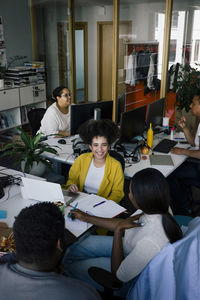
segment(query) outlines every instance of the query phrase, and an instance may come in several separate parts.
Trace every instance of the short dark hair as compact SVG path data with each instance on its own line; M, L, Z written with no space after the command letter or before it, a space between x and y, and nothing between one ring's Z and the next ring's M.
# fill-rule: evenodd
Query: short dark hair
M104 119L102 120L90 120L86 122L82 125L80 126L79 131L80 136L84 142L85 143L91 145L94 137L98 137L101 136L106 138L109 145L111 145L119 136L119 131L118 127L115 123L108 119Z
M131 182L131 190L137 204L142 211L147 214L160 214L163 216L162 219L164 229L166 234L170 241L170 242L174 242L182 237L182 233L180 228L173 217L168 213L170 202L171 201L169 188L167 180L161 172L153 168L147 168L138 172L132 177Z
M52 99L55 101L57 101L57 97L61 97L63 89L67 88L66 89L68 88L64 86L58 86L60 87L56 87L53 91L52 95Z
M14 237L16 245L16 249L18 260L28 263L40 265L49 260L55 252L58 240L64 243L64 236L65 224L64 217L61 211L55 204L48 202L42 202L22 209L21 211L15 220L13 229L14 233Z

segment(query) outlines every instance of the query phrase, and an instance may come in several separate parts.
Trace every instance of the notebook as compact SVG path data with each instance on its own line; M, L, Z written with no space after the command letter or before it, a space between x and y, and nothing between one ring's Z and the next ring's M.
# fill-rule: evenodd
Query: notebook
M177 141L167 139L163 139L160 143L153 148L153 151L158 152L165 153L169 153L172 148L177 144Z
M154 155L156 154L152 155L149 156L150 160L150 164L153 165L161 165L170 166L174 166L173 160L172 159L170 155L156 155L158 154Z

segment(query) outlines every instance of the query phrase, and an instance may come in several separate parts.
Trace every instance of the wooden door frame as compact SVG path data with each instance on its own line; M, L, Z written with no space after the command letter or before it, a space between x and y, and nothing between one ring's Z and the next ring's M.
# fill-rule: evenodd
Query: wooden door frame
M101 26L104 25L113 25L113 21L100 21L98 22L97 23L97 101L100 101L100 88L101 84L100 79L101 78L100 73L101 60L100 56L100 52L101 34ZM119 25L123 24L127 24L132 25L132 21L130 20L119 21Z
M100 98L100 90L101 86L100 77L101 79L100 72L100 67L101 63L100 52L101 34L101 26L104 25L112 25L113 23L113 21L98 21L97 24L97 101L98 101L102 100Z

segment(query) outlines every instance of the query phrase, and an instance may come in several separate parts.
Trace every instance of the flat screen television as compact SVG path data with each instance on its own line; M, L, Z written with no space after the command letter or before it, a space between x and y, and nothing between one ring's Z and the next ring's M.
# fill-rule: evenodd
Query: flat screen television
M158 100L149 104L148 109L146 125L148 129L151 122L152 124L152 129L153 127L154 131L157 126L162 126L162 121L164 109L165 103L165 98L162 98Z
M111 119L112 121L113 101L111 100L109 101L103 101L97 102L87 103L72 105L70 107L70 131L71 135L74 135L78 133L78 130L81 125L88 120L93 119L94 119L94 113L96 108L100 109L100 119Z
M145 124L147 105L122 113L121 117L120 128L120 134L119 143L129 143L133 142L133 139L138 136L143 136L143 135L145 128Z

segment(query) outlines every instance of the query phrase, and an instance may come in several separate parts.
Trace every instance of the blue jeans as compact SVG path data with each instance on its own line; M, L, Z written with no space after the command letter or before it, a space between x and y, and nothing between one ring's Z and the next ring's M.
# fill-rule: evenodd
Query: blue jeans
M90 235L85 239L81 241L74 244L68 248L63 259L63 264L65 268L67 275L80 280L85 281L97 289L103 292L103 288L90 277L88 273L88 269L93 266L99 267L104 269L110 272L111 270L111 257L113 238L112 236L104 236ZM116 295L124 297L128 291L132 282L131 280L130 282L123 284L123 286L120 290L116 292Z

